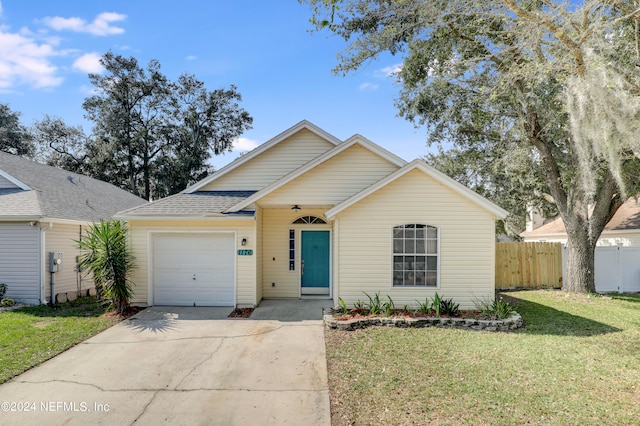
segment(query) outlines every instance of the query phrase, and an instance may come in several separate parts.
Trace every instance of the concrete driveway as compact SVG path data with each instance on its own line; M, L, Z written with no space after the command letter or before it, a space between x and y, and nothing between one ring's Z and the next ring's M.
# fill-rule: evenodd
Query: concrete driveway
M330 416L322 316L322 309L329 301L296 300L292 301L263 301L249 319L227 319L232 308L206 308L152 307L0 386L0 424L66 424L152 425L167 424L192 425L202 424L241 425L330 425Z

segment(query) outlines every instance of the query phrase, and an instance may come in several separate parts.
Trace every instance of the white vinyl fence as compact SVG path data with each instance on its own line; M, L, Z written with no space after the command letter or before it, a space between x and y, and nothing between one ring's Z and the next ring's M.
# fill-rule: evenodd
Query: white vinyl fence
M606 246L601 247L596 247L595 254L595 284L597 292L617 292L621 293L640 292L640 247ZM566 276L566 246L563 249L563 276Z

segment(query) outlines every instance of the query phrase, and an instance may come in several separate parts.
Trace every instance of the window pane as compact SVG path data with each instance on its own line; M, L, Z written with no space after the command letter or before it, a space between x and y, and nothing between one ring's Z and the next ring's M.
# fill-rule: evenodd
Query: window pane
M403 229L398 227L394 227L393 232L393 237L396 238L402 238L404 234L404 233Z
M394 271L402 271L403 269L403 256L394 256Z
M427 286L437 286L437 272L433 271L428 271L427 274Z
M396 286L402 286L403 284L403 273L401 272L394 272L393 277L393 285Z
M419 254L424 254L425 252L425 240L423 239L417 239L416 242L416 253Z
M428 228L427 226L427 237L430 238L437 238L437 228L429 226Z
M416 238L420 239L424 239L425 237L425 230L423 229L417 229L416 232Z
M418 229L422 229L426 228L426 225L422 224L417 224L414 226Z
M437 257L433 256L429 256L428 258L427 256L427 270L432 271L436 271L437 269Z
M414 280L414 273L412 272L405 271L404 274L404 285L407 286L413 286L415 285Z
M437 254L437 240L427 240L427 249L426 253L429 254Z
M416 268L414 267L415 263L415 256L405 256L404 259L404 270L407 271L412 271Z
M399 239L394 239L393 244L393 252L396 253L404 253L404 249L403 240Z
M415 238L415 231L412 229L409 229L405 230L405 238L411 238L411 239Z
M413 239L409 239L411 240L405 240L404 243L404 253L408 253L411 254L415 253L415 240Z
M423 256L418 256L416 257L416 261L415 270L418 271L424 271L425 269L425 257Z
M426 284L426 273L424 272L416 272L415 275L415 285L418 286L425 286Z
M290 250L296 249L295 248L295 240L291 239L290 242Z

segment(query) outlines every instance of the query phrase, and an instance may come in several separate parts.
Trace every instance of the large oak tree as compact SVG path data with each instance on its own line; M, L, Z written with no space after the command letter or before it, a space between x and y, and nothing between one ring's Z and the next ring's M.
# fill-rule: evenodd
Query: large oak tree
M640 80L640 14L638 2L613 0L576 2L533 0L453 0L431 1L403 0L300 0L312 6L312 21L318 30L327 29L348 41L347 49L340 54L335 73L348 73L384 52L402 57L402 68L398 75L401 91L397 103L401 115L419 125L430 126L430 143L447 141L464 154L490 151L503 160L516 151L528 157L521 164L520 173L539 178L530 188L541 201L552 202L564 222L568 236L567 274L564 285L568 291L594 292L594 254L596 243L604 227L627 196L638 194L637 182L632 173L637 167Z

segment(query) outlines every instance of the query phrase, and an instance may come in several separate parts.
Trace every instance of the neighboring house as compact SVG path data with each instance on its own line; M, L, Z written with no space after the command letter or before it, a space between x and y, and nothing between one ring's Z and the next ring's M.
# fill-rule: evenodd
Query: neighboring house
M629 198L617 211L605 227L597 243L597 246L611 246L640 247L640 200L633 198ZM566 244L567 240L567 235L562 219L559 217L551 221L544 221L541 216L535 213L535 211L529 211L527 221L527 230L520 234L525 242L534 241L559 242Z
M66 298L66 294L86 294L87 290L94 287L93 283L84 281L77 267L77 257L80 253L75 242L81 238L81 234L88 224L104 219L108 219L117 211L145 204L144 200L105 182L52 167L0 151L0 282L6 283L8 287L6 296L18 301L31 304L47 303L50 299L51 279L49 264L49 252L62 253L60 269L54 276L55 285L54 294Z
M178 194L115 215L129 222L133 250L139 266L134 275L134 303L146 305L229 306L255 306L264 298L326 298L351 304L379 292L384 301L390 295L397 306L414 305L437 294L453 298L465 308L473 307L476 300L494 297L495 221L508 215L504 210L419 160L408 163L359 135L340 141L307 121L303 121Z
M596 291L603 292L640 292L640 201L634 198L630 198L620 207L605 227L597 243L595 254L595 281ZM560 218L547 222L534 212L530 212L527 221L527 230L520 234L525 242L558 242L566 246L567 236L563 222ZM563 266L566 270L566 263L565 256L563 256Z

